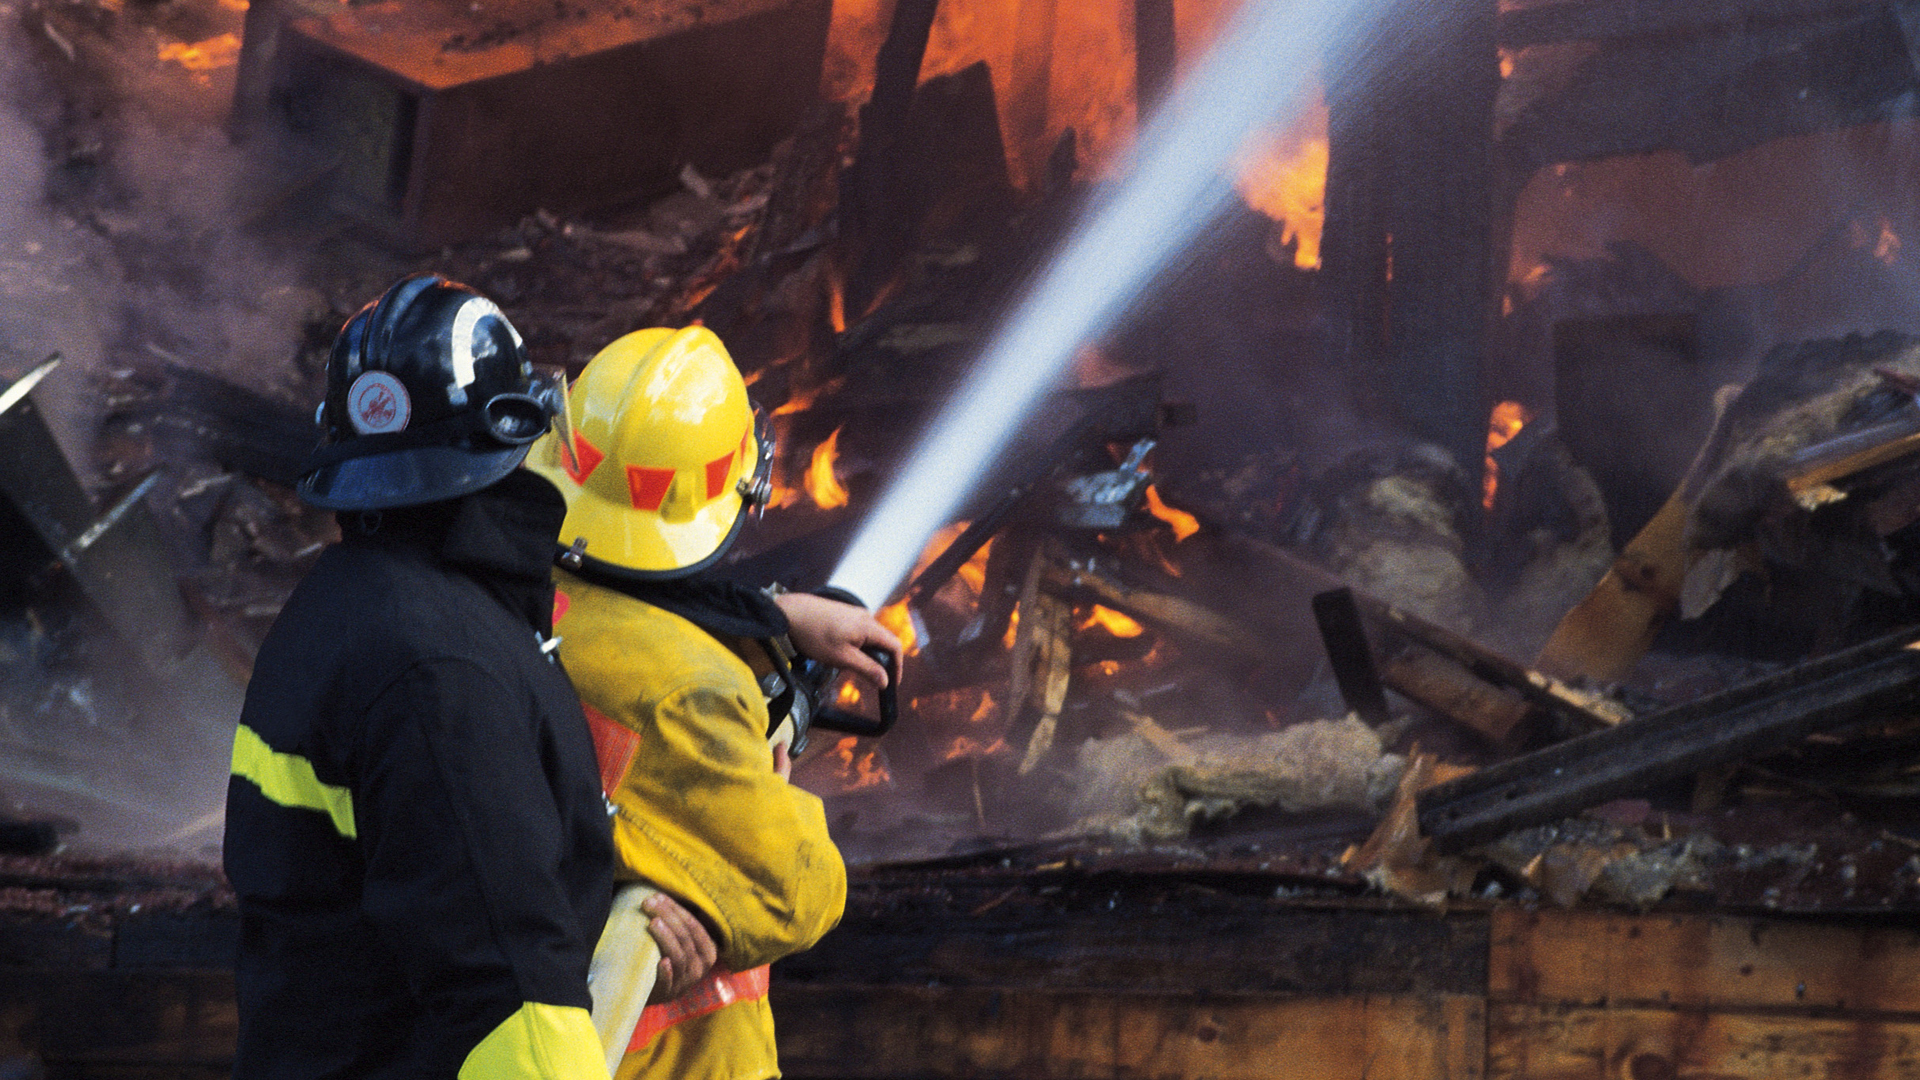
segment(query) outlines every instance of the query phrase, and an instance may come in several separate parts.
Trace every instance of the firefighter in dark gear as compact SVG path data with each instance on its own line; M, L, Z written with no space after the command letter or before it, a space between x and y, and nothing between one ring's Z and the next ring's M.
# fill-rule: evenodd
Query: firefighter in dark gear
M569 669L586 706L610 800L622 890L595 964L596 1016L619 1080L645 1076L694 1080L762 1080L779 1075L767 990L769 962L813 946L841 917L846 872L816 796L788 784L787 727L771 714L763 682L790 626L780 602L700 572L722 557L753 508L766 500L772 448L748 401L745 384L720 341L705 328L639 330L614 342L588 363L569 394L570 428L556 429L554 460L573 486L561 540L556 629L566 637ZM654 961L643 921L622 924L630 901L657 892L697 914L717 946L718 964L688 992L640 1008L645 994L634 992L631 1012L608 1011L616 979L636 975L644 991ZM811 596L791 600L794 638L880 683L887 672L857 652L863 644L899 650L899 641L862 609Z
M553 400L535 382L518 335L497 306L469 289L434 276L404 279L346 323L330 355L322 444L298 485L304 499L338 512L342 533L295 591L260 649L235 740L225 836L225 869L240 902L238 1078L400 1077L457 1080L606 1080L605 1058L591 1024L587 968L611 902L612 841L591 738L572 686L553 655L551 557L566 503L548 480L520 467L530 443L547 429Z

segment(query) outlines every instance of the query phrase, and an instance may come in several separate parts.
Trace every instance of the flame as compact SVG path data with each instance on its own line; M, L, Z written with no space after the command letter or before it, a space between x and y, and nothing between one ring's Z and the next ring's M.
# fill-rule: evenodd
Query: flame
M1003 646L1009 650L1013 649L1016 641L1020 615L1020 606L1016 603L1010 613L1008 626L1003 638Z
M1166 522L1172 527L1176 542L1182 541L1199 530L1200 526L1197 517L1189 513L1169 507L1162 501L1154 485L1149 484L1145 491L1146 507L1151 515Z
M966 757L983 757L1009 752L1010 748L1003 737L997 737L990 741L978 741L966 736L958 736L942 756L942 761L951 761Z
M847 324L845 306L845 285L842 273L837 263L830 262L828 273L828 314L832 330L836 336L845 332Z
M836 742L833 748L827 752L829 757L837 759L836 776L845 792L890 783L891 777L885 765L879 763L877 759L878 747L870 747L863 753L857 753L858 737L847 735Z
M1091 609L1086 618L1079 624L1078 629L1085 630L1099 626L1116 638L1132 638L1144 632L1143 627L1135 620L1121 612L1096 604Z
M1135 50L1131 3L1080 3L1057 0L1037 4L1011 0L944 0L938 5L919 73L921 82L985 60L991 76L1010 173L1015 183L1030 190L1044 178L1044 161L1064 132L1072 130L1082 171L1100 176L1110 170L1131 143L1136 125ZM865 101L872 89L875 59L889 27L894 0L834 0L822 81L822 97L841 102ZM1200 56L1244 0L1183 0L1174 6L1180 65Z
M1327 107L1321 100L1308 110L1291 132L1269 140L1265 148L1241 166L1236 185L1248 205L1281 225L1281 244L1293 244L1293 264L1302 270L1319 268L1329 148Z
M847 505L849 498L847 491L836 478L833 467L837 456L837 440L842 429L836 428L832 434L814 449L805 479L806 491L820 509L833 509Z
M914 631L911 617L908 611L908 602L904 599L882 608L875 615L875 619L899 638L905 655L914 655L920 651L920 644Z
M836 696L835 705L846 708L858 705L862 699L862 692L858 685L851 681L842 682Z
M996 704L990 692L983 691L980 701L974 711L969 718L969 723L980 723L992 715L996 708Z
M1507 444L1533 417L1532 412L1519 402L1501 401L1492 408L1489 421L1483 503L1484 509L1491 511L1495 503L1498 479L1498 466L1492 455L1494 451Z
M161 62L177 62L190 72L203 72L236 65L241 45L239 35L229 32L194 43L164 43L159 46L157 59Z
M1854 247L1860 249L1870 248L1873 257L1890 267L1897 261L1902 242L1889 219L1882 216L1871 227L1859 221L1852 222L1849 229L1849 238Z

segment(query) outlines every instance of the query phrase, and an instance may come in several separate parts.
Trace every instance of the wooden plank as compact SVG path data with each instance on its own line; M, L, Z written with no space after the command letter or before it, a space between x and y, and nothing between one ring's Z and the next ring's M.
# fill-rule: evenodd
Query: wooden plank
M1851 925L1698 915L1632 915L1590 911L1529 911L1504 907L1493 912L1489 960L1489 1000L1544 1005L1646 1004L1693 1008L1816 1008L1920 1016L1920 929L1875 924Z
M939 986L1047 991L1340 997L1482 995L1487 984L1488 921L1476 914L1312 908L1202 888L1130 888L1120 879L1090 880L1080 889L1051 878L1014 888L1001 879L963 890L875 891L855 881L843 922L815 948L776 964L775 983Z
M1370 1080L1479 1080L1482 1006L1477 998L1397 997L1287 998L1130 994L776 983L772 994L783 1072L790 1078L1078 1078L1265 1080L1276 1077L1366 1077Z
M1487 1076L1492 1080L1768 1080L1785 1077L1903 1080L1920 1073L1920 1023L1786 1014L1703 1013L1689 1010L1576 1008L1508 1004L1490 1006L1487 1022Z
M49 1076L80 1076L93 1066L148 1066L168 1064L201 1067L231 1066L238 1025L231 971L185 970L130 972L79 972L48 970L0 969L0 1046L19 1045L37 1053L48 1065Z

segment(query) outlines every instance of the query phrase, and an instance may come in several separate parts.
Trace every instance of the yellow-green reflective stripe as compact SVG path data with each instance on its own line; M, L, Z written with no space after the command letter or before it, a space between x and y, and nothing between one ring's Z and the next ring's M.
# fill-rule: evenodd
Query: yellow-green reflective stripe
M609 1074L603 1050L587 1009L528 1002L490 1033L469 1053L458 1072L456 1080L607 1080Z
M301 756L275 751L247 726L239 725L236 732L232 762L232 773L253 782L269 800L284 806L314 810L327 815L341 836L352 839L357 835L350 792L345 787L326 784L317 779L311 762Z

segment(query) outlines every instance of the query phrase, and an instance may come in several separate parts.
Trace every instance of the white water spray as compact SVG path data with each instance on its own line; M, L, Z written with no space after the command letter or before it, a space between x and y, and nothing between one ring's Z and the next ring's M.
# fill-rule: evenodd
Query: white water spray
M1243 145L1272 119L1298 111L1312 72L1341 35L1353 34L1363 9L1376 7L1357 0L1249 0L1200 67L1176 89L1142 133L1129 176L1094 206L1056 260L987 348L974 372L947 405L848 549L830 582L878 605L890 599L935 531L949 521L1039 396L1054 383L1078 347L1111 326L1162 268L1218 214L1233 190L1229 173Z

